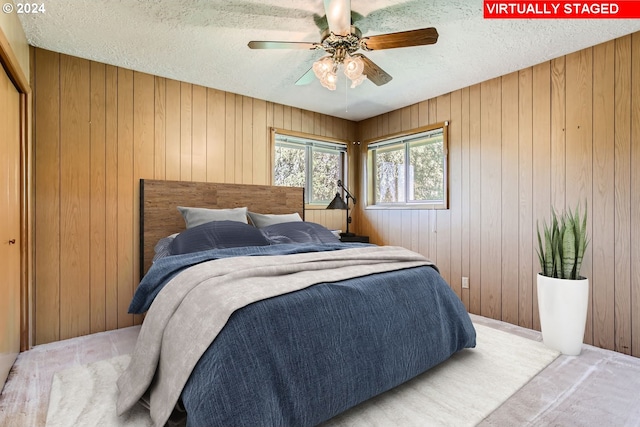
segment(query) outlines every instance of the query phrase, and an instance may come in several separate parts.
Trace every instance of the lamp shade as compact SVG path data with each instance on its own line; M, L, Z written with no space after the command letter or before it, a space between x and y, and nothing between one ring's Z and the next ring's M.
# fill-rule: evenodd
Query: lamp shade
M347 205L340 196L341 195L338 192L333 199L329 204L326 209L339 209L343 210L348 209Z

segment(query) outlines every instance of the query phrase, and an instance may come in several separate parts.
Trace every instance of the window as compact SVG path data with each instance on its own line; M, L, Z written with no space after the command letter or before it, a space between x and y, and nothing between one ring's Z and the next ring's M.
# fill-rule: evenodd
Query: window
M369 199L369 205L386 206L401 206L405 207L411 205L434 208L447 208L447 132L448 122L422 128L414 133L394 137L368 143Z
M333 198L337 190L337 183L339 179L344 181L346 165L346 157L347 147L346 143L330 142L298 135L285 134L275 132L275 155L273 173L273 181L276 186L297 186L305 188L305 204L328 204Z

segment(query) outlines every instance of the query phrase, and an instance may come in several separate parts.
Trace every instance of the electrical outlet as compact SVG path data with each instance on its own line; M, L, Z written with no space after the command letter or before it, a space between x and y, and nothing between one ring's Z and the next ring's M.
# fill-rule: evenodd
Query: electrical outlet
M469 289L469 278L467 277L462 277L462 288L465 289Z

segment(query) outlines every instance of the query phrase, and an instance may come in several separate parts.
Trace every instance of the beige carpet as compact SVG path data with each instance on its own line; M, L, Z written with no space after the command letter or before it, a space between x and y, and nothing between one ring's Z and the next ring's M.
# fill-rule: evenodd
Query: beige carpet
M73 368L55 373L52 382L46 426L51 427L86 426L118 426L145 427L154 425L146 409L139 405L124 417L117 417L115 406L117 391L116 381L119 376L126 368L130 360L130 355L123 355L117 357Z
M545 347L542 343L520 337L475 323L477 334L477 347L459 352L446 362L399 387L361 404L327 422L324 426L466 426L472 426L481 421L557 357L558 353ZM127 355L55 373L53 378L46 427L59 427L77 425L123 426L148 426L152 423L144 408L139 407L126 417L117 417L115 411L116 379L130 361Z

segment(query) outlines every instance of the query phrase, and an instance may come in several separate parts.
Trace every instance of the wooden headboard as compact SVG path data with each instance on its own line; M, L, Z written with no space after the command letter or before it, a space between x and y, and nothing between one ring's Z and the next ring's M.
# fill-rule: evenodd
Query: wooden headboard
M300 187L287 187L259 185L212 183L140 179L140 277L142 278L151 265L154 254L154 247L160 238L185 230L185 223L176 206L199 207L217 209L247 207L249 211L267 214L288 214L297 212L304 220L304 189Z

